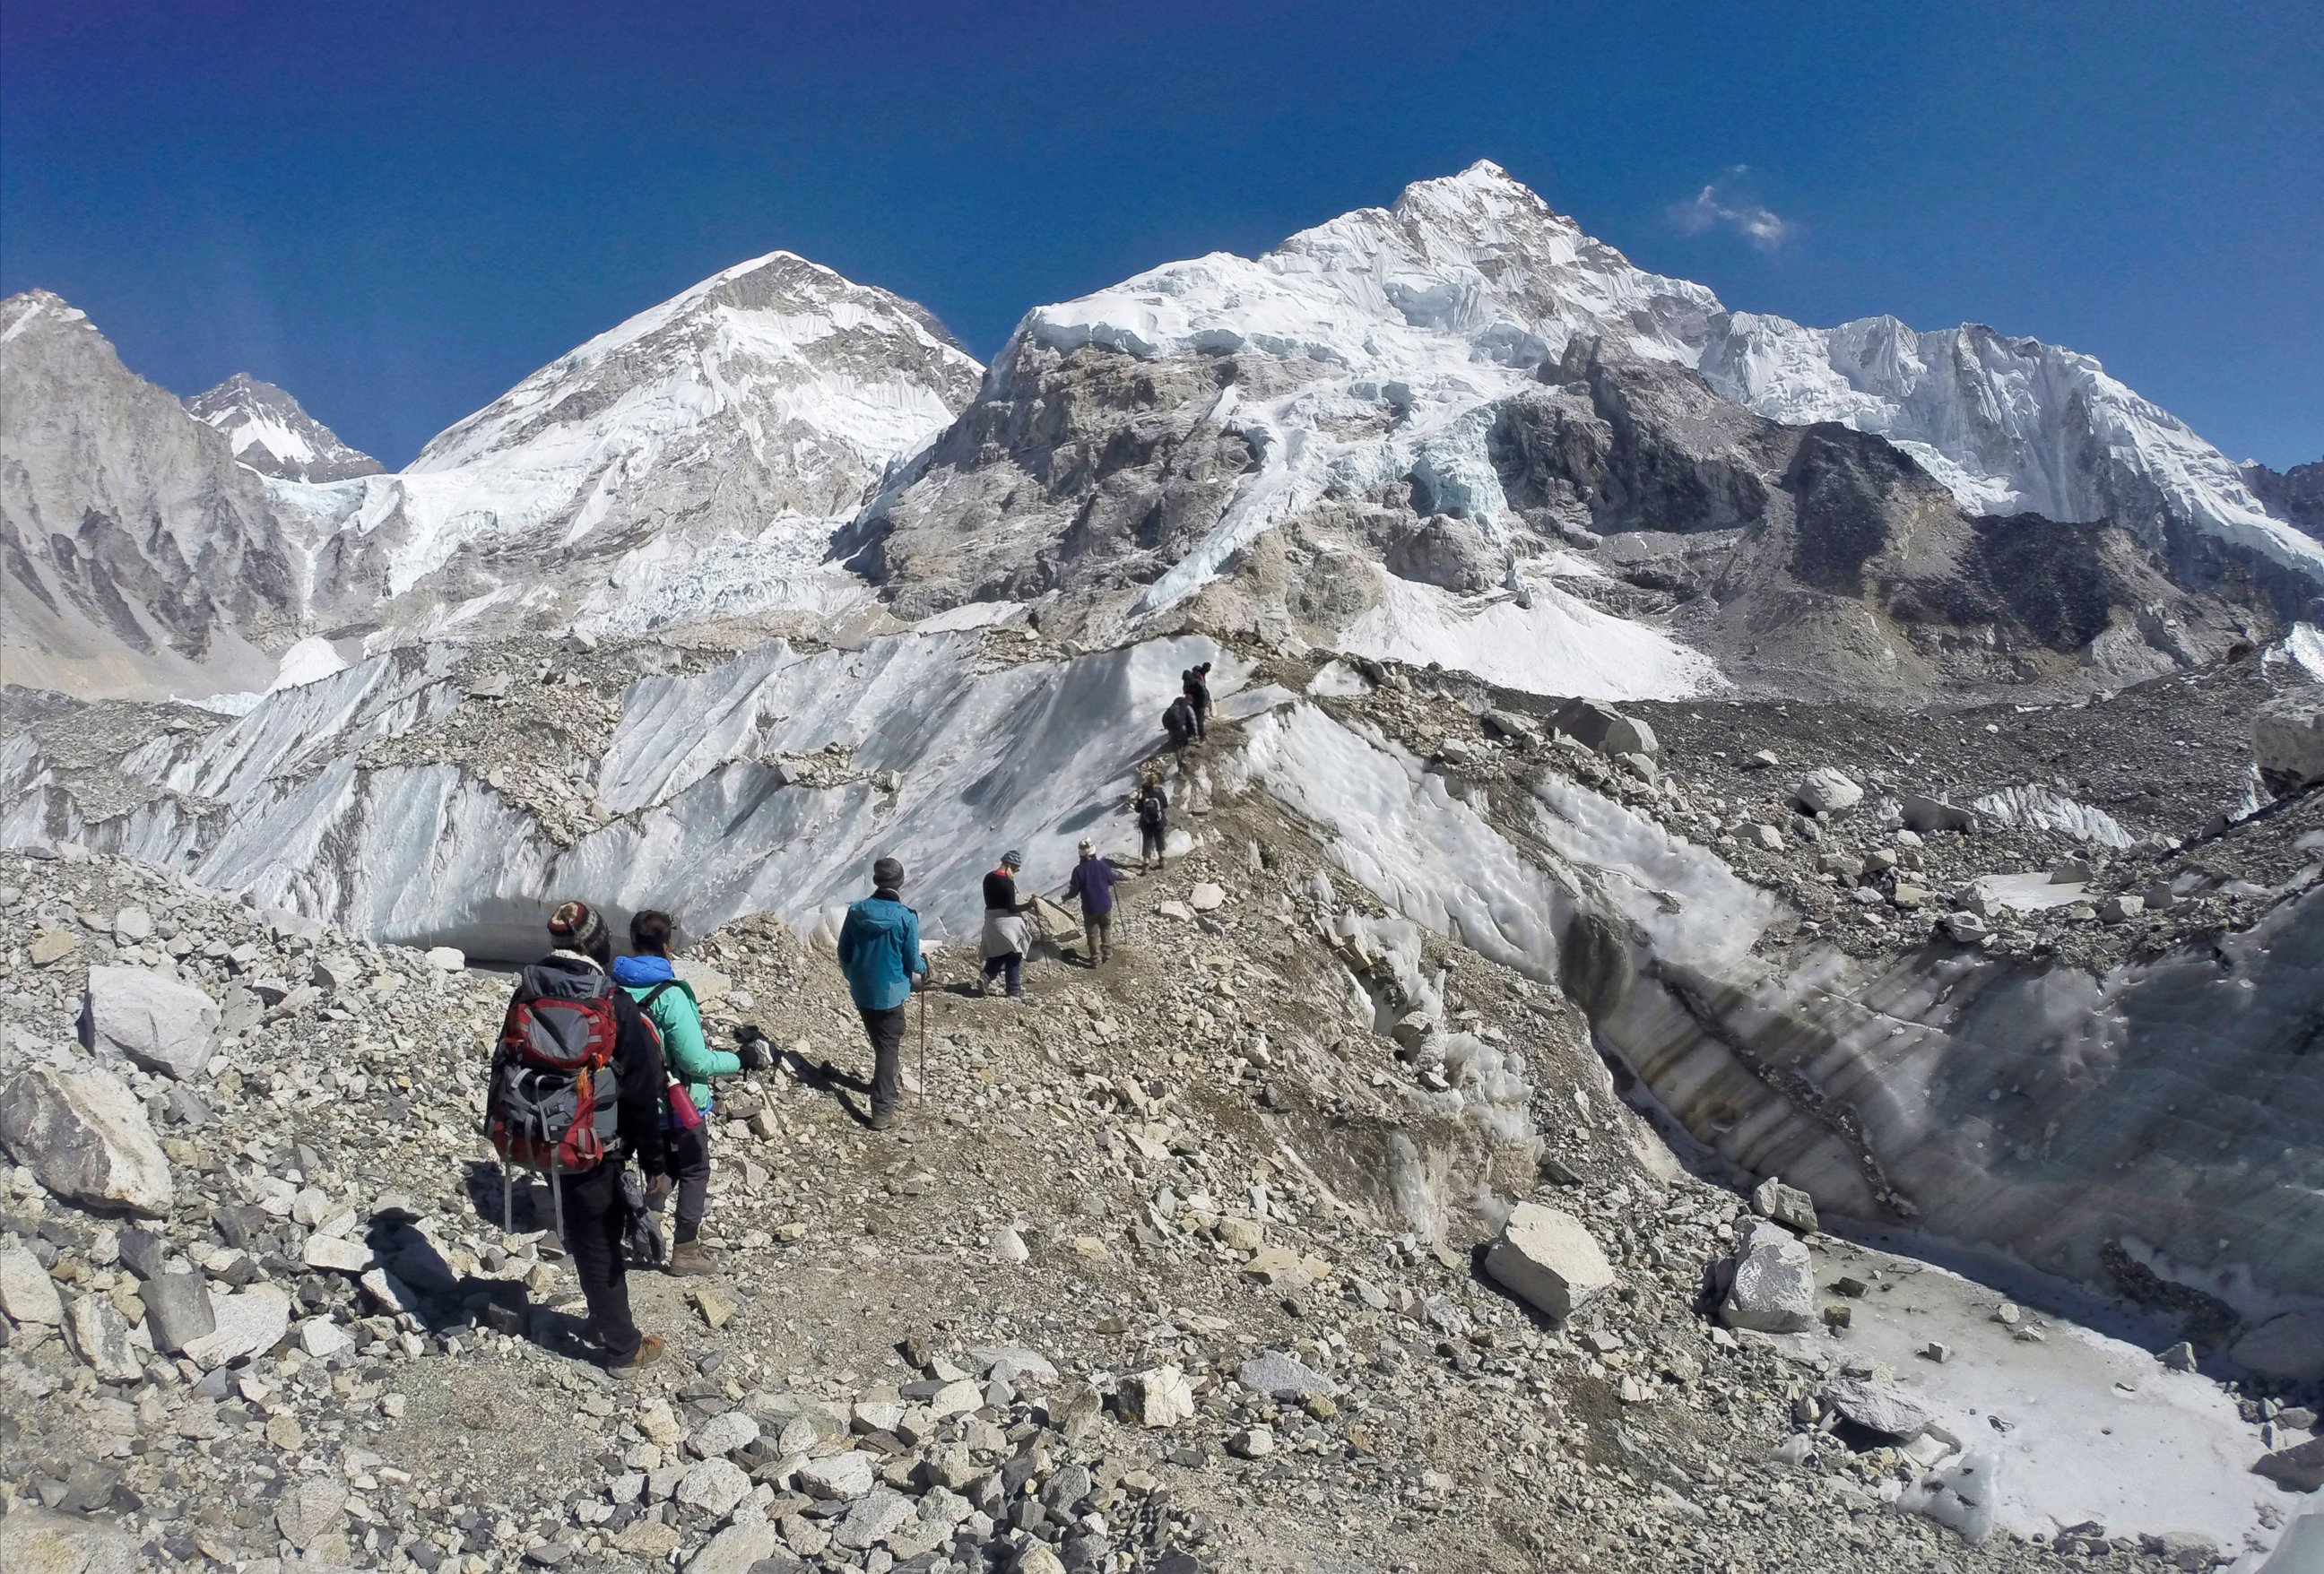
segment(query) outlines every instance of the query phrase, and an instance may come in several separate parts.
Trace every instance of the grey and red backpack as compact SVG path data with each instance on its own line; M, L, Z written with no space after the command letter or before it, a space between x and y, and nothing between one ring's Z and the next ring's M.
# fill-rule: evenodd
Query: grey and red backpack
M512 1191L504 1174L511 1165L545 1172L552 1176L591 1170L618 1154L619 1076L614 1059L618 1033L612 981L602 973L530 966L523 971L492 1059L483 1130L503 1163L503 1229L512 1227ZM561 1189L553 1184L560 1236L563 1231Z

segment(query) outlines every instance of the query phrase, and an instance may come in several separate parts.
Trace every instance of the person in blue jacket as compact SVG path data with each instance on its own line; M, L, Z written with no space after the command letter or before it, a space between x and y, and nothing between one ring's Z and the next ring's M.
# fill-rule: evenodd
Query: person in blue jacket
M874 894L849 907L838 939L837 955L875 1055L871 1124L874 1130L888 1130L899 1121L902 1103L901 1050L906 1026L906 1003L917 984L925 983L928 971L915 912L899 899L906 871L898 860L882 856L873 866Z
M669 1174L676 1178L677 1220L667 1271L675 1275L710 1274L715 1269L697 1240L706 1212L710 1168L708 1117L715 1103L709 1079L766 1067L770 1058L761 1043L749 1042L741 1055L710 1047L705 1037L698 1005L690 985L677 977L668 953L675 925L669 914L649 908L635 915L629 928L634 953L613 960L612 976L659 1032L669 1084L659 1091ZM681 1125L673 1113L669 1086L682 1085L698 1117L691 1126ZM668 1181L658 1178L652 1195L657 1210L668 1194Z

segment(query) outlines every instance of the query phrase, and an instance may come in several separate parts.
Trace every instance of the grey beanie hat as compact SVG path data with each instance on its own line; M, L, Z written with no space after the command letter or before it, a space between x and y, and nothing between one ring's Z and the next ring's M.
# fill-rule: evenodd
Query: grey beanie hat
M874 861L872 875L876 888L900 889L905 879L905 868L896 858L884 856Z
M1024 861L1021 851L1013 849L1003 853L1001 861L1004 865L1013 868L1022 868Z

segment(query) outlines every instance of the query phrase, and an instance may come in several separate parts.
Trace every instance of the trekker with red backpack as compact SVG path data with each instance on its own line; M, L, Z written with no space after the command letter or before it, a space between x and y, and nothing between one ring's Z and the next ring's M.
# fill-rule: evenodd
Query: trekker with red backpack
M742 1055L712 1048L706 1040L698 1004L690 985L677 977L669 955L675 921L666 913L648 908L633 916L629 929L633 953L613 961L612 976L658 1030L664 1054L668 1084L662 1107L668 1171L676 1183L676 1226L666 1271L674 1275L705 1275L716 1271L697 1240L706 1211L710 1167L708 1117L715 1104L709 1079L768 1067L771 1057L761 1040L745 1041ZM649 1197L657 1211L668 1192L659 1191Z
M633 1156L645 1177L662 1176L667 1167L660 1111L666 1076L657 1034L632 999L613 983L611 939L598 913L585 903L567 900L549 918L553 952L521 971L493 1060L484 1131L503 1160L504 1227L507 1222L507 1165L541 1170L549 1175L560 1233L587 1302L590 1329L609 1367L642 1367L660 1357L662 1340L639 1333L629 1308L623 1242L626 1211L621 1180L624 1159Z

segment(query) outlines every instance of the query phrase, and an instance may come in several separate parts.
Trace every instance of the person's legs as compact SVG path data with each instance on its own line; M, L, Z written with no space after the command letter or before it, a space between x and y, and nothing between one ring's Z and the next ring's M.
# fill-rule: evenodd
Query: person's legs
M609 1365L627 1365L637 1356L642 1339L632 1318L626 1282L622 1241L622 1213L618 1162L607 1162L584 1175L560 1177L567 1229L566 1244L588 1308L590 1328L603 1346Z
M1111 914L1108 913L1085 916L1085 926L1089 932L1093 964L1104 962L1110 950L1110 929Z
M1010 998L1022 997L1022 968L1024 958L1023 953L1011 952L1000 960L1005 965L1006 983L1006 992Z
M670 1164L675 1174L676 1220L669 1270L679 1275L711 1271L711 1263L696 1243L706 1206L710 1168L707 1121L689 1130L666 1132Z
M906 1027L907 1008L899 1006L881 1010L862 1009L861 1013L874 1054L875 1063L871 1097L872 1111L875 1122L901 1107L903 1096L900 1065L902 1043Z

